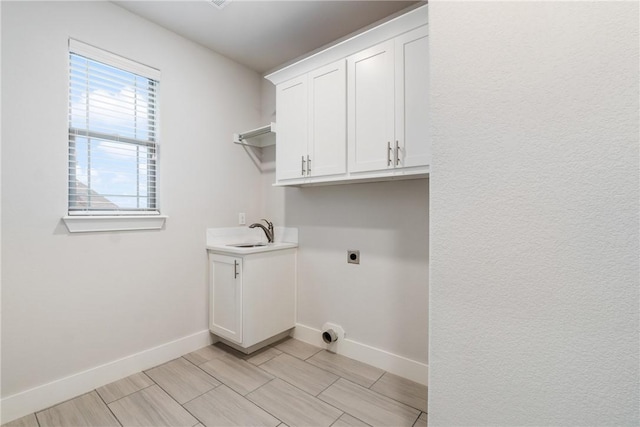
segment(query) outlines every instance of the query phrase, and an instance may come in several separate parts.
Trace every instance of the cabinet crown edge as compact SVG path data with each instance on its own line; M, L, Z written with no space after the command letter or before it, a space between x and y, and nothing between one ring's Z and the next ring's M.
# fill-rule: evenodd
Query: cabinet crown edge
M425 4L379 25L364 31L318 52L312 54L292 64L287 65L282 68L263 76L269 81L276 85L313 70L327 64L347 57L356 52L360 51L384 41L392 38L421 26L428 25L428 5Z

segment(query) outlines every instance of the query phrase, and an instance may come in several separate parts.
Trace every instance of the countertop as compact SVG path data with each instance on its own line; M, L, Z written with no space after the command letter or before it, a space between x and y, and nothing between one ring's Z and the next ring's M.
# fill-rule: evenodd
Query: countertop
M287 242L275 242L273 243L268 243L264 246L245 248L230 246L223 244L217 244L207 245L207 250L214 252L218 252L236 254L242 255L273 251L299 247L297 243ZM245 242L233 242L236 243L247 243ZM253 244L257 242L249 242Z
M257 228L251 229L247 227L227 227L225 228L213 228L207 229L206 244L206 249L212 252L239 255L243 255L267 252L294 248L298 248L298 230L295 228L275 227L274 232L275 243L267 243L265 236L262 230ZM235 244L255 244L257 243L266 243L265 247L261 246L245 248L229 246Z

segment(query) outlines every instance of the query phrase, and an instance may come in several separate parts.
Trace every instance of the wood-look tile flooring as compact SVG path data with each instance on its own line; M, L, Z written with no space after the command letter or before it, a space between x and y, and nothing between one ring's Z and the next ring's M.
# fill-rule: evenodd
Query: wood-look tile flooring
M199 350L164 364L128 377L47 409L11 422L3 426L65 427L116 426L196 426L200 427L229 426L388 426L427 427L427 390L424 386L346 357L334 354L294 339L287 339L250 355L245 355L219 343Z

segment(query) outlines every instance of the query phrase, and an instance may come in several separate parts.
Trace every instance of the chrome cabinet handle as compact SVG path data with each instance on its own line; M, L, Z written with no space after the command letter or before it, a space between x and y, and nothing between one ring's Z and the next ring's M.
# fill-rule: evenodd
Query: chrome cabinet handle
M238 264L237 260L234 260L234 279L237 278L239 273L238 274L238 269L237 269L239 264Z
M308 154L307 157L307 175L310 175L311 169L311 160Z
M400 154L399 153L400 149L398 140L396 140L395 143L395 165L399 165L400 163L400 157L399 159Z
M305 161L304 156L301 156L301 175L304 176L305 174Z
M391 158L391 154L392 150L390 141L388 141L387 146L387 166L391 166L392 164Z

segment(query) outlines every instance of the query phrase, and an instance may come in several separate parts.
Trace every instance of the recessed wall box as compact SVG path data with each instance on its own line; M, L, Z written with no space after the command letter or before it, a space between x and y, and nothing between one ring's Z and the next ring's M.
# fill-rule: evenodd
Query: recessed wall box
M347 262L350 263L355 264L359 264L360 262L360 251L358 250L348 250L347 257Z

